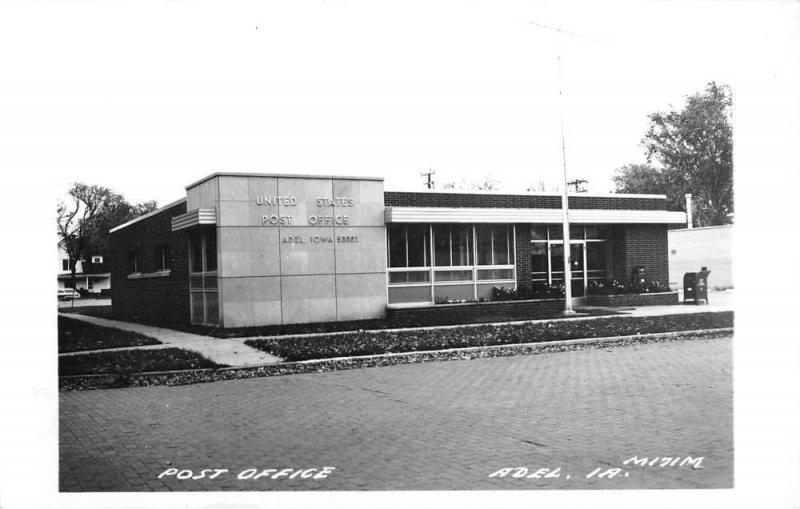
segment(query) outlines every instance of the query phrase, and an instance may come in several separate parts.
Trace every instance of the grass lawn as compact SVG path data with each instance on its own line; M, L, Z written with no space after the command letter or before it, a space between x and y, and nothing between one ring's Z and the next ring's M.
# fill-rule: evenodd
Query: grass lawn
M443 329L413 330L369 333L363 332L324 337L308 337L247 340L246 344L291 361L330 358L344 356L358 356L400 352L425 351L444 349L521 343L533 343L571 339L603 337L733 327L733 312L706 312L708 313L670 315L646 317L601 317L595 320L571 320L475 326Z
M207 359L196 353L177 348L166 348L150 350L133 350L110 352L103 352L59 357L59 376L93 374L125 374L156 371L179 370L224 367Z
M64 317L58 316L58 353L82 351L134 346L161 344L161 342L153 338L134 332L100 326Z

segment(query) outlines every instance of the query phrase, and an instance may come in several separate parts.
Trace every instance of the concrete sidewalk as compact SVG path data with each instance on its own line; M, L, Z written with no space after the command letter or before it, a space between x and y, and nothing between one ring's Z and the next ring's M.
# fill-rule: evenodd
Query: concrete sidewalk
M181 348L195 352L214 362L234 367L260 365L280 362L282 359L244 344L244 338L233 338L227 339L210 337L182 332L170 329L127 322L100 318L74 313L59 313L62 316L101 326L136 332L157 339L166 345ZM127 349L149 349L146 345ZM73 354L90 352L74 352Z
M734 297L732 289L718 292L710 292L708 298L709 304L697 305L691 303L687 304L681 303L677 305L642 306L620 309L617 310L631 316L655 316L675 314L686 314L708 312L733 311L734 307Z

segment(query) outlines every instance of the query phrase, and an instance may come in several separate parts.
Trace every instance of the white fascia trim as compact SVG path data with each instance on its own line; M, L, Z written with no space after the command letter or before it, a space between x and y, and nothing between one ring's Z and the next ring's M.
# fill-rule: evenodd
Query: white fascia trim
M109 234L119 230L160 213L167 209L168 209L186 201L186 198L182 198L161 207L151 212L136 218L132 220L122 224L109 230Z
M330 175L308 174L291 174L269 173L260 173L256 172L252 173L244 172L215 172L186 186L187 190L200 184L216 177L258 177L281 178L319 179L352 180L379 181L384 181L383 177L363 176Z
M388 223L543 223L547 224L560 223L562 219L562 212L560 208L550 209L479 208L408 207L386 207L384 220ZM569 209L569 220L574 223L623 224L630 223L653 224L681 224L686 222L686 212L678 212L658 210L615 210L593 209Z

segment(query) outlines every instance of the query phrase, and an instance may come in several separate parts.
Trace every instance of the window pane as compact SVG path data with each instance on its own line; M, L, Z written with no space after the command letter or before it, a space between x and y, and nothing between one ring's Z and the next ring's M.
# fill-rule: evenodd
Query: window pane
M545 277L548 270L547 253L547 245L543 243L533 243L531 246L531 271L537 273L544 273Z
M427 271L408 271L406 272L389 272L389 282L394 284L403 283L419 283L428 282L431 274Z
M509 234L508 236L509 227L504 225L498 225L494 227L493 235L494 239L494 254L493 265L504 265L509 264Z
M551 245L551 257L552 269L553 273L559 272L563 274L564 268L564 249L563 244L558 245L554 244L555 245Z
M438 266L451 266L450 253L450 229L448 225L435 225L433 228L434 243L435 265Z
M205 292L206 306L206 319L207 323L216 324L218 321L219 308L218 299L218 294L215 292Z
M604 240L608 239L609 235L609 230L607 226L595 225L587 225L586 230L586 238L589 239Z
M472 264L472 244L471 240L472 232L472 227L468 225L454 225L451 227L452 241L452 253L453 265L463 266Z
M584 240L584 225L570 225L570 236L571 240Z
M456 271L436 271L434 276L436 282L445 281L472 281L472 270L458 270Z
M476 236L478 265L492 265L492 236L491 227L488 225L478 225L476 228Z
M202 250L201 237L199 232L192 232L190 235L190 245L191 267L191 272L202 272Z
M206 271L217 271L217 260L216 237L216 229L210 229L206 234Z
M563 240L563 226L560 224L556 225L551 225L548 227L549 235L549 240Z
M513 269L479 269L478 272L478 279L482 280L513 279Z
M204 320L204 297L203 293L199 292L190 292L190 297L191 319L192 323L202 323Z
M406 267L406 261L405 226L394 224L389 226L387 234L389 238L388 247L389 251L388 255L389 263L389 267Z
M428 256L429 242L429 227L425 225L408 224L407 227L408 249L408 267L418 267L429 266L430 261Z
M591 242L586 244L587 254L587 260L588 270L606 270L606 252L607 244L604 242Z
M530 234L531 236L531 240L536 241L547 241L547 225L532 225Z
M129 272L133 273L139 271L139 264L138 255L135 253L129 253Z

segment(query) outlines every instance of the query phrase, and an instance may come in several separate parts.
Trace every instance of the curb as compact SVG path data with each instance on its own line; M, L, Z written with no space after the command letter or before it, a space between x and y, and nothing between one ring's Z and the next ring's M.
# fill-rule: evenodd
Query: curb
M600 347L725 337L733 334L733 326L724 328L708 329L565 340L546 342L507 344L437 350L392 353L364 356L317 359L292 362L222 368L151 372L128 374L75 375L59 377L59 391L151 386L156 385L181 385L228 380L343 370L449 360L466 360L480 358L549 353L596 348Z

